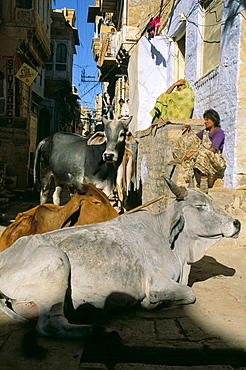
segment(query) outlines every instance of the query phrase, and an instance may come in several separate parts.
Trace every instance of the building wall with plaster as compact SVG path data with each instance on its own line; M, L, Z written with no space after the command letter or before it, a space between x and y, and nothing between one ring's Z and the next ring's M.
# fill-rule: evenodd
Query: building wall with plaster
M129 79L130 113L133 117L130 128L132 132L139 130L145 130L150 126L152 118L149 112L154 107L156 99L159 95L166 91L167 87L167 46L164 40L163 36L158 36L148 41L147 37L143 37L134 50L131 56L128 71L129 75Z
M152 121L149 112L153 107L156 98L168 88L174 82L174 42L170 41L173 35L177 35L184 21L186 29L185 77L189 82L195 93L195 104L192 118L201 118L205 110L211 108L217 110L221 118L221 126L226 136L224 153L227 163L224 180L224 186L228 188L242 189L246 188L246 170L245 165L246 147L243 142L246 130L245 103L245 85L246 69L245 65L246 53L246 42L245 15L244 8L241 2L226 0L222 3L221 37L220 42L220 64L205 76L201 75L202 51L202 28L201 7L198 0L182 0L175 5L169 19L168 23L161 36L156 37L149 42L145 37L141 39L131 56L129 67L131 113L134 117L132 126L136 131L147 129ZM151 51L152 43L160 53L159 57L166 63L158 64ZM187 20L182 20L180 13L184 14Z

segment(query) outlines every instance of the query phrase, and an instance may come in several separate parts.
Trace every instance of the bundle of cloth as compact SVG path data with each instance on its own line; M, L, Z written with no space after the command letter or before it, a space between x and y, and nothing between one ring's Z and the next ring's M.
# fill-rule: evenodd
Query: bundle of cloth
M173 84L166 92L161 94L156 100L154 108L150 111L150 115L153 117L152 124L155 123L161 119L166 120L170 118L174 118L187 119L191 118L194 106L194 93L189 84L187 80L183 79ZM177 87L176 91L172 92L175 87Z

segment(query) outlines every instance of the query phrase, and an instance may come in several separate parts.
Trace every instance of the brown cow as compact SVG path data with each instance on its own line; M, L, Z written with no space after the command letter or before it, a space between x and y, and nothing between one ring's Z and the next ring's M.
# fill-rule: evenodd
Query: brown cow
M61 207L53 204L47 204L39 205L25 212L18 214L14 222L6 228L0 237L0 252L1 252L9 247L20 237L30 235L43 233L64 227L81 225L102 222L118 217L118 213L111 205L106 195L100 190L90 183L91 184L83 184L82 190L74 195L72 199L65 205Z

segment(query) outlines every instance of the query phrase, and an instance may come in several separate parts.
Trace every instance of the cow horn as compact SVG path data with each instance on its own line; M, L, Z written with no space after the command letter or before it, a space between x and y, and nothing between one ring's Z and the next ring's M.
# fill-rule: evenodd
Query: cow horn
M176 197L177 200L184 200L184 198L186 194L187 191L185 187L180 187L176 185L173 181L165 176L163 176L163 177L168 185L170 189Z
M125 127L129 127L128 126L130 123L133 117L134 116L131 116L127 119L122 120L124 121Z

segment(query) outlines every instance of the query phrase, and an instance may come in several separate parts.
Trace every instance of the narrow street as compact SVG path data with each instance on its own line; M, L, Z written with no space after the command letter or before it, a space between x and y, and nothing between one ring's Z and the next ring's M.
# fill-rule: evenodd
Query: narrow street
M0 368L4 370L11 369L69 369L113 369L117 370L164 369L211 369L219 370L246 369L246 332L245 313L246 301L244 281L245 277L245 236L244 227L246 220L245 213L238 216L242 223L242 231L238 239L223 239L211 248L202 260L193 265L189 283L194 288L197 298L196 303L192 305L171 307L161 307L151 311L143 310L138 306L124 312L115 313L110 315L110 329L118 333L122 341L122 344L115 333L101 340L83 342L78 340L59 340L48 338L38 338L38 343L47 350L45 359L31 359L24 356L21 349L23 336L31 328L23 323L16 322L0 311ZM5 222L1 222L1 231L6 227L8 219L13 219L16 214L38 204L38 200L33 198L31 194L9 202L5 218Z
M146 300L154 294L156 299L194 301L194 293L182 294L188 289L175 284L184 281L188 261L196 261L204 246L210 245L222 235L233 235L222 239L210 249L202 259L192 265L188 284L195 291L196 303L188 305L168 306L164 304L148 312L138 305L123 311L107 313L85 304L77 321L89 314L89 321L110 330L87 340L63 340L46 337L35 337L35 324L15 321L0 310L0 370L87 370L91 369L122 370L246 370L246 296L245 291L246 267L246 147L245 143L246 127L246 0L13 0L0 2L0 234L13 222L17 215L39 205L39 196L31 191L32 184L41 179L45 188L52 173L58 182L79 190L82 182L93 183L109 195L117 190L119 198L134 193L136 199L127 198L126 208L131 210L132 201L144 204L158 198L148 209L157 214L166 208L176 196L177 205L170 208L172 212L158 216L148 215L114 220L120 227L103 223L103 233L95 227L93 236L97 254L89 241L91 254L84 247L88 232L73 239L74 229L67 230L67 256L58 248L46 248L40 258L33 252L20 259L15 247L2 256L0 296L20 294L23 308L30 297L21 291L23 281L18 268L25 271L25 279L33 288L30 298L35 302L41 295L37 288L45 286L44 297L57 304L60 284L68 279L59 276L69 276L74 284L64 284L64 290L88 287L88 296L83 293L77 295L87 301L91 294L127 293ZM233 217L229 226L211 201L199 194L189 198L184 187L198 187ZM44 223L54 225L53 213L50 218L45 215L41 221L34 220L43 232ZM82 273L69 272L70 252ZM27 353L34 355L36 339L44 355L29 357ZM49 239L38 236L30 240L32 250L36 239L38 251L42 250L38 241ZM67 189L62 196L61 205L68 203L69 194ZM85 214L93 217L97 214L86 206ZM51 253L63 255L57 265ZM166 179L172 180L177 191L172 191ZM33 274L29 280L26 272L31 265ZM46 265L39 274L40 260ZM24 252L30 252L22 238ZM109 249L108 240L118 247ZM236 218L241 222L241 232L235 240L240 225ZM80 250L76 249L82 239L84 244ZM167 269L175 282L168 280ZM11 294L11 277L15 291ZM164 253L159 242L164 240ZM65 275L54 275L57 270ZM194 253L193 247L202 248ZM52 203L51 193L47 202Z

